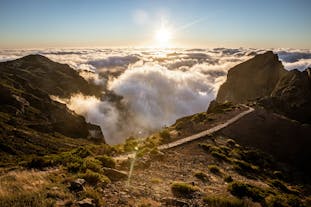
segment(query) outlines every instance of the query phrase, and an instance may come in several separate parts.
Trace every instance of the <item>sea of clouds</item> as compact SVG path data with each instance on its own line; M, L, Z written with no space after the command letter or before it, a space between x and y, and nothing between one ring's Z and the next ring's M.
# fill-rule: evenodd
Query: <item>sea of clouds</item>
M130 48L114 49L92 48L77 48L73 49L50 49L0 50L0 61L12 60L30 54L41 54L55 61L68 64L87 80L102 86L104 95L101 99L80 94L74 94L66 99L53 98L58 101L66 103L70 109L84 116L88 122L99 125L103 132L106 142L110 144L115 144L123 142L129 136L143 137L163 127L174 123L178 118L207 110L210 101L214 99L220 86L225 80L228 69L256 55L267 51L262 49L250 49L240 48L236 49L226 48L202 49L138 49ZM297 69L301 71L311 66L311 50L273 49L287 70Z

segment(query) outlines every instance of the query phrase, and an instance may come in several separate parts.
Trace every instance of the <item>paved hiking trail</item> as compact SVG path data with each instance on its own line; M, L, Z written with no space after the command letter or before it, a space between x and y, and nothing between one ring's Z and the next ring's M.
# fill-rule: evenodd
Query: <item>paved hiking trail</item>
M208 135L212 133L216 132L226 127L235 122L246 115L254 111L254 108L244 105L243 106L248 108L249 109L245 111L240 113L239 114L223 123L217 125L211 128L195 134L178 140L170 143L161 145L157 147L160 150L164 150L168 149L184 144ZM135 155L135 153L131 153L127 154L114 157L115 160L120 161L125 160L129 158L133 158Z

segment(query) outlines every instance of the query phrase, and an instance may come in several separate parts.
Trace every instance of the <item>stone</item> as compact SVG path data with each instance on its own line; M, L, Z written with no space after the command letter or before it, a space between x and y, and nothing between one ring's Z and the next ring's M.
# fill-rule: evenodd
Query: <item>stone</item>
M83 179L79 178L80 179L77 179L71 182L70 183L69 189L72 191L76 192L83 191L84 189L83 185L87 182Z
M105 167L102 169L104 170L104 174L112 181L126 180L128 177L128 176L127 172L114 169Z
M190 205L186 202L179 199L173 198L164 198L163 200L163 204L164 202L166 206L170 206L185 207L189 207Z
M81 207L96 207L94 200L90 198L86 198L82 200L77 202L78 206Z

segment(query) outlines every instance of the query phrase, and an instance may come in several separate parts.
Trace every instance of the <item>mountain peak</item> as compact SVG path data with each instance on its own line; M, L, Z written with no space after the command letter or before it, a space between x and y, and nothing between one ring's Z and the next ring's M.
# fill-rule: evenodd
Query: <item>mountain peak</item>
M261 97L268 96L273 90L275 86L281 75L285 70L282 64L278 59L278 56L271 51L269 51L262 54L257 55L251 59L248 60L232 68L228 71L227 80L220 88L216 100L219 102L230 101L236 103L244 102L255 99Z
M41 61L48 62L54 62L52 61L46 57L40 54L31 54L26 56L25 56L19 59L19 60L35 62Z

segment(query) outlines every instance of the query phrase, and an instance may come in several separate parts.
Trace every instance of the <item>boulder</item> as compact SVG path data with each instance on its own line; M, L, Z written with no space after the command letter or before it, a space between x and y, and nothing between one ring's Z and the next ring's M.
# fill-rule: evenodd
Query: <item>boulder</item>
M104 170L104 174L112 181L126 180L128 177L128 176L127 172L114 169L105 167L102 169Z
M82 200L77 202L78 206L81 207L96 207L96 205L93 199L89 198L86 198Z
M83 191L84 189L84 187L83 187L86 182L84 179L78 178L80 179L77 179L71 182L70 183L69 189L72 191L76 192Z

